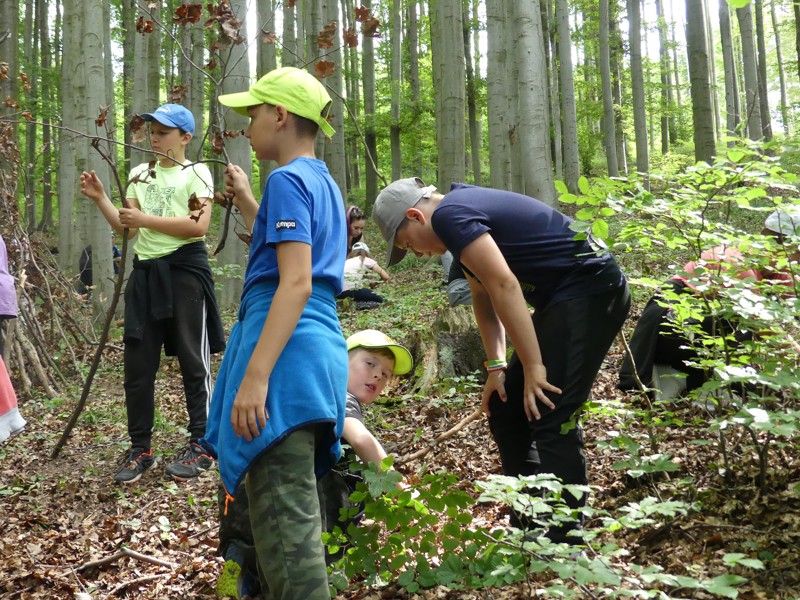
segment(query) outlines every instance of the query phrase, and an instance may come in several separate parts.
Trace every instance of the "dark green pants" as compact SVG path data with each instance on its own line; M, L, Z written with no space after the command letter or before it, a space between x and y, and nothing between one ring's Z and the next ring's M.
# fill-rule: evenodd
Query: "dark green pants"
M245 480L255 547L258 558L259 575L266 582L272 600L330 600L324 550L321 540L321 520L314 468L316 435L314 427L295 431L273 448L261 455L251 464Z

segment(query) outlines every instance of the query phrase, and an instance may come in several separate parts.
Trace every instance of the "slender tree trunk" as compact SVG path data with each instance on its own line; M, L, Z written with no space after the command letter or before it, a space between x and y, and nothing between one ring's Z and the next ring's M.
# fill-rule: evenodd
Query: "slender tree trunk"
M507 54L503 0L486 0L487 24L487 99L490 175L490 182L492 187L506 190L510 189L511 156L510 151L510 135L511 129L508 87L506 75L508 69L507 62L512 59Z
M372 163L377 164L378 159L377 152L377 139L375 125L376 99L374 39L368 36L362 36L362 83L364 116L365 160L365 177L366 196L365 207L367 214L370 214L376 197L378 193L378 178ZM364 0L361 5L370 10L372 6L372 0Z
M711 96L713 116L714 136L715 140L720 137L721 126L721 122L718 97L717 91L716 64L714 51L713 32L708 7L708 0L699 0L702 4L703 15L705 20L707 50L709 69L709 86Z
M32 232L37 228L37 195L35 179L33 176L36 159L37 135L38 125L34 121L26 124L24 162L25 168L23 173L25 184L24 189L26 225L27 231ZM38 68L38 28L34 28L35 1L28 0L25 4L23 53L28 72L32 74L29 78L28 83L29 91L27 95L35 103L38 96L38 77L33 71ZM33 104L33 113L39 112Z
M343 76L344 62L341 48L343 43L341 28L337 27L334 35L333 46L323 59L334 63L333 75L322 82L333 90L330 94L332 101L330 113L332 117L332 125L336 132L332 139L324 141L326 149L325 155L327 165L332 176L339 188L343 199L347 197L347 185L345 151L345 108L343 100L344 94L344 80ZM339 15L337 0L323 0L323 12L325 23L338 23ZM324 134L320 134L319 138L324 138Z
M560 103L561 94L559 82L557 21L555 17L554 7L550 2L546 2L547 27L548 37L547 41L550 49L549 69L550 107L550 119L553 130L553 153L555 178L564 181L562 121Z
M763 136L761 124L758 71L755 46L753 38L752 7L748 5L743 8L736 9L742 44L742 56L744 68L746 107L746 124L750 140L760 140Z
M577 112L576 108L571 36L569 18L569 8L567 0L556 0L556 16L558 36L558 51L560 66L559 74L560 78L564 177L565 184L571 192L577 193L580 174L580 162L578 146Z
M510 176L510 189L518 193L525 193L523 167L524 169L523 154L520 148L520 121L519 84L520 68L517 61L518 53L518 45L516 29L517 16L515 3L505 2L504 8L506 27L506 35L505 40L507 57L505 78L508 83L509 103L509 114L508 119L511 126L509 131L510 165L511 169Z
M473 55L470 47L472 36L472 21L469 15L469 7L465 4L463 8L463 36L466 73L466 96L468 115L468 126L471 164L473 175L473 181L476 186L481 184L480 142L477 113L476 101L475 78L473 66Z
M657 19L658 19L660 69L661 93L660 95L661 101L660 111L661 115L661 151L664 155L669 152L669 146L670 142L669 138L670 116L669 90L670 86L666 25L663 7L662 0L656 0Z
M603 121L604 147L606 152L608 175L616 178L619 174L616 150L615 117L614 111L610 67L609 4L609 0L600 0L599 27L600 31L599 42L599 58L603 100Z
M730 10L727 2L720 2L718 7L720 26L720 36L725 77L726 124L728 136L733 137L737 135L737 129L739 125L739 121L737 97L738 93L737 87L736 64L734 60L732 40L731 35ZM734 146L734 140L728 140L728 147Z
M355 48L347 47L348 64L347 83L348 95L347 102L352 119L360 123L360 108L361 104L359 55ZM361 174L360 163L361 149L361 137L351 134L346 140L348 151L346 157L348 161L348 175L349 179L348 190L360 188ZM345 18L347 29L352 32L356 30L353 4L349 2L342 0L341 11Z
M125 145L123 149L124 157L120 165L120 171L127 173L131 167L131 150L129 146L131 142L131 132L127 124L134 113L132 102L134 85L136 53L136 40L141 36L135 30L135 19L134 0L122 0L120 16L123 39L122 44L123 55L122 60L122 86L123 96L121 109L124 116L123 138Z
M50 122L51 116L49 112L43 110L41 115L42 125L42 217L38 227L42 231L48 231L53 227L52 178L52 161L53 153L51 145L51 127ZM52 61L49 33L48 0L38 0L38 19L42 75L41 94L42 103L48 105L53 103L51 84L52 75L51 71Z
M772 137L771 121L768 96L767 71L767 57L765 41L766 37L764 28L763 9L763 0L754 0L753 5L755 10L758 78L759 96L762 133L765 141L770 141Z
M705 22L703 15L703 4L694 0L686 0L687 37L693 118L695 153L695 160L711 163L715 154L715 143L713 121L713 112L709 79L709 61Z
M797 60L798 76L800 76L800 3L793 2L793 11L795 19L795 43L797 56Z
M621 78L622 41L618 23L617 8L615 4L614 10L610 17L610 37L611 41L610 54L615 123L616 151L619 171L623 174L628 174L627 153L627 138L624 127L622 106L623 102L623 92Z
M684 132L683 116L684 112L683 107L681 85L681 72L677 49L678 45L675 35L675 21L673 20L670 27L671 38L672 68L674 75L675 110L676 118L672 120L675 122L675 127L670 129L670 143L677 143L679 136Z
M775 8L776 0L772 0L770 4L771 18L775 40L776 56L776 60L778 68L780 85L781 111L782 121L784 132L788 138L790 134L789 111L787 99L787 90L785 72L782 57L780 34Z
M58 157L58 180L59 192L58 197L59 265L62 271L68 273L77 273L79 256L82 246L78 247L80 238L76 233L76 225L74 217L75 199L78 188L76 153L78 149L78 143L73 135L64 135L59 148ZM72 86L78 67L81 48L80 44L82 15L80 0L64 0L58 5L63 6L61 68L61 78L62 84L59 89L62 110L61 114L62 124L76 124L76 111Z
M453 182L465 181L464 159L466 147L465 125L466 103L465 79L466 81L461 0L437 0L431 10L431 33L433 45L434 79L434 93L437 109L437 140L439 173L438 184L441 189L447 191Z
M407 68L407 79L411 97L412 108L415 112L419 106L420 93L419 60L418 11L417 1L408 2L407 13L406 47L408 55ZM417 144L412 145L413 153L411 160L414 172L421 173L423 168L421 155Z
M634 126L636 146L636 158L637 170L645 179L647 187L649 187L649 157L647 135L647 125L645 107L644 80L642 69L641 38L641 17L639 0L627 0L627 7L629 22L629 38L631 61L631 85L633 105Z
M250 84L250 62L247 44L232 44L227 54L227 59L223 65L223 73L220 89L216 90L217 94L235 93L248 88ZM228 138L225 143L227 156L232 163L238 165L252 181L252 162L250 145L244 135L232 138ZM241 277L217 277L216 282L219 288L217 295L221 307L234 307L240 300L243 282ZM235 236L231 235L217 257L218 265L238 265L244 268L244 249ZM249 119L228 109L224 113L224 131L235 131L245 129ZM247 0L231 0L230 8L241 24L240 29L241 35L246 35L247 27ZM212 105L212 122L219 123L221 106L214 98Z
M396 180L402 177L401 119L402 66L402 32L403 28L402 17L402 0L391 0L391 46L392 50L390 67L391 95L391 116L390 141L392 172L392 180Z
M296 66L300 63L298 55L296 24L296 12L295 5L288 2L283 2L283 30L282 41L281 66Z

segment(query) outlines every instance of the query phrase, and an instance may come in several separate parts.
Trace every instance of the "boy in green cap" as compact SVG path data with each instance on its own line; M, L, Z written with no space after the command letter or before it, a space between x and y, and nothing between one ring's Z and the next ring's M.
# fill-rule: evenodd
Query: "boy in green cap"
M329 599L316 478L334 466L341 454L340 439L344 422L348 351L339 325L335 297L342 291L346 241L344 202L324 162L315 158L315 141L319 128L327 135L335 133L326 119L331 101L323 85L307 71L289 67L270 71L245 92L220 96L220 102L251 118L245 134L259 160L275 160L279 165L268 177L260 206L243 171L232 163L226 170L226 191L240 211L252 236L238 320L232 329L212 400L204 444L218 459L220 474L230 501L240 481L245 481L259 571L275 598Z

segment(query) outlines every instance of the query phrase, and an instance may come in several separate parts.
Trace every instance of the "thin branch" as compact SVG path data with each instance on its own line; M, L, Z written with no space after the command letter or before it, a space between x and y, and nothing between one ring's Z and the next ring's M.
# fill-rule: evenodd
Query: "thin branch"
M122 558L128 557L160 566L166 567L175 570L179 565L137 552L125 547L123 547L113 555L93 561L85 563L76 569L78 572L110 564Z
M409 463L415 461L431 452L441 442L451 437L470 423L476 420L482 415L483 409L479 405L472 413L465 417L450 429L437 436L428 446L417 451L411 454L403 455L395 460L396 465Z

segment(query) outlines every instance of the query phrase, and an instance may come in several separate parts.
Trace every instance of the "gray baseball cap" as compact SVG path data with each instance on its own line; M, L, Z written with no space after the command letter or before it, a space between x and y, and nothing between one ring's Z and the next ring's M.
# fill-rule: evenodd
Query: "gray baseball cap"
M398 229L405 219L406 211L415 206L423 198L429 197L432 192L436 190L436 186L427 186L420 177L413 177L394 181L382 190L377 197L373 209L373 217L388 245L387 266L391 266L402 260L407 251L394 246L395 237Z
M788 236L800 236L800 206L786 206L771 213L766 219L764 224L764 228L781 235Z

